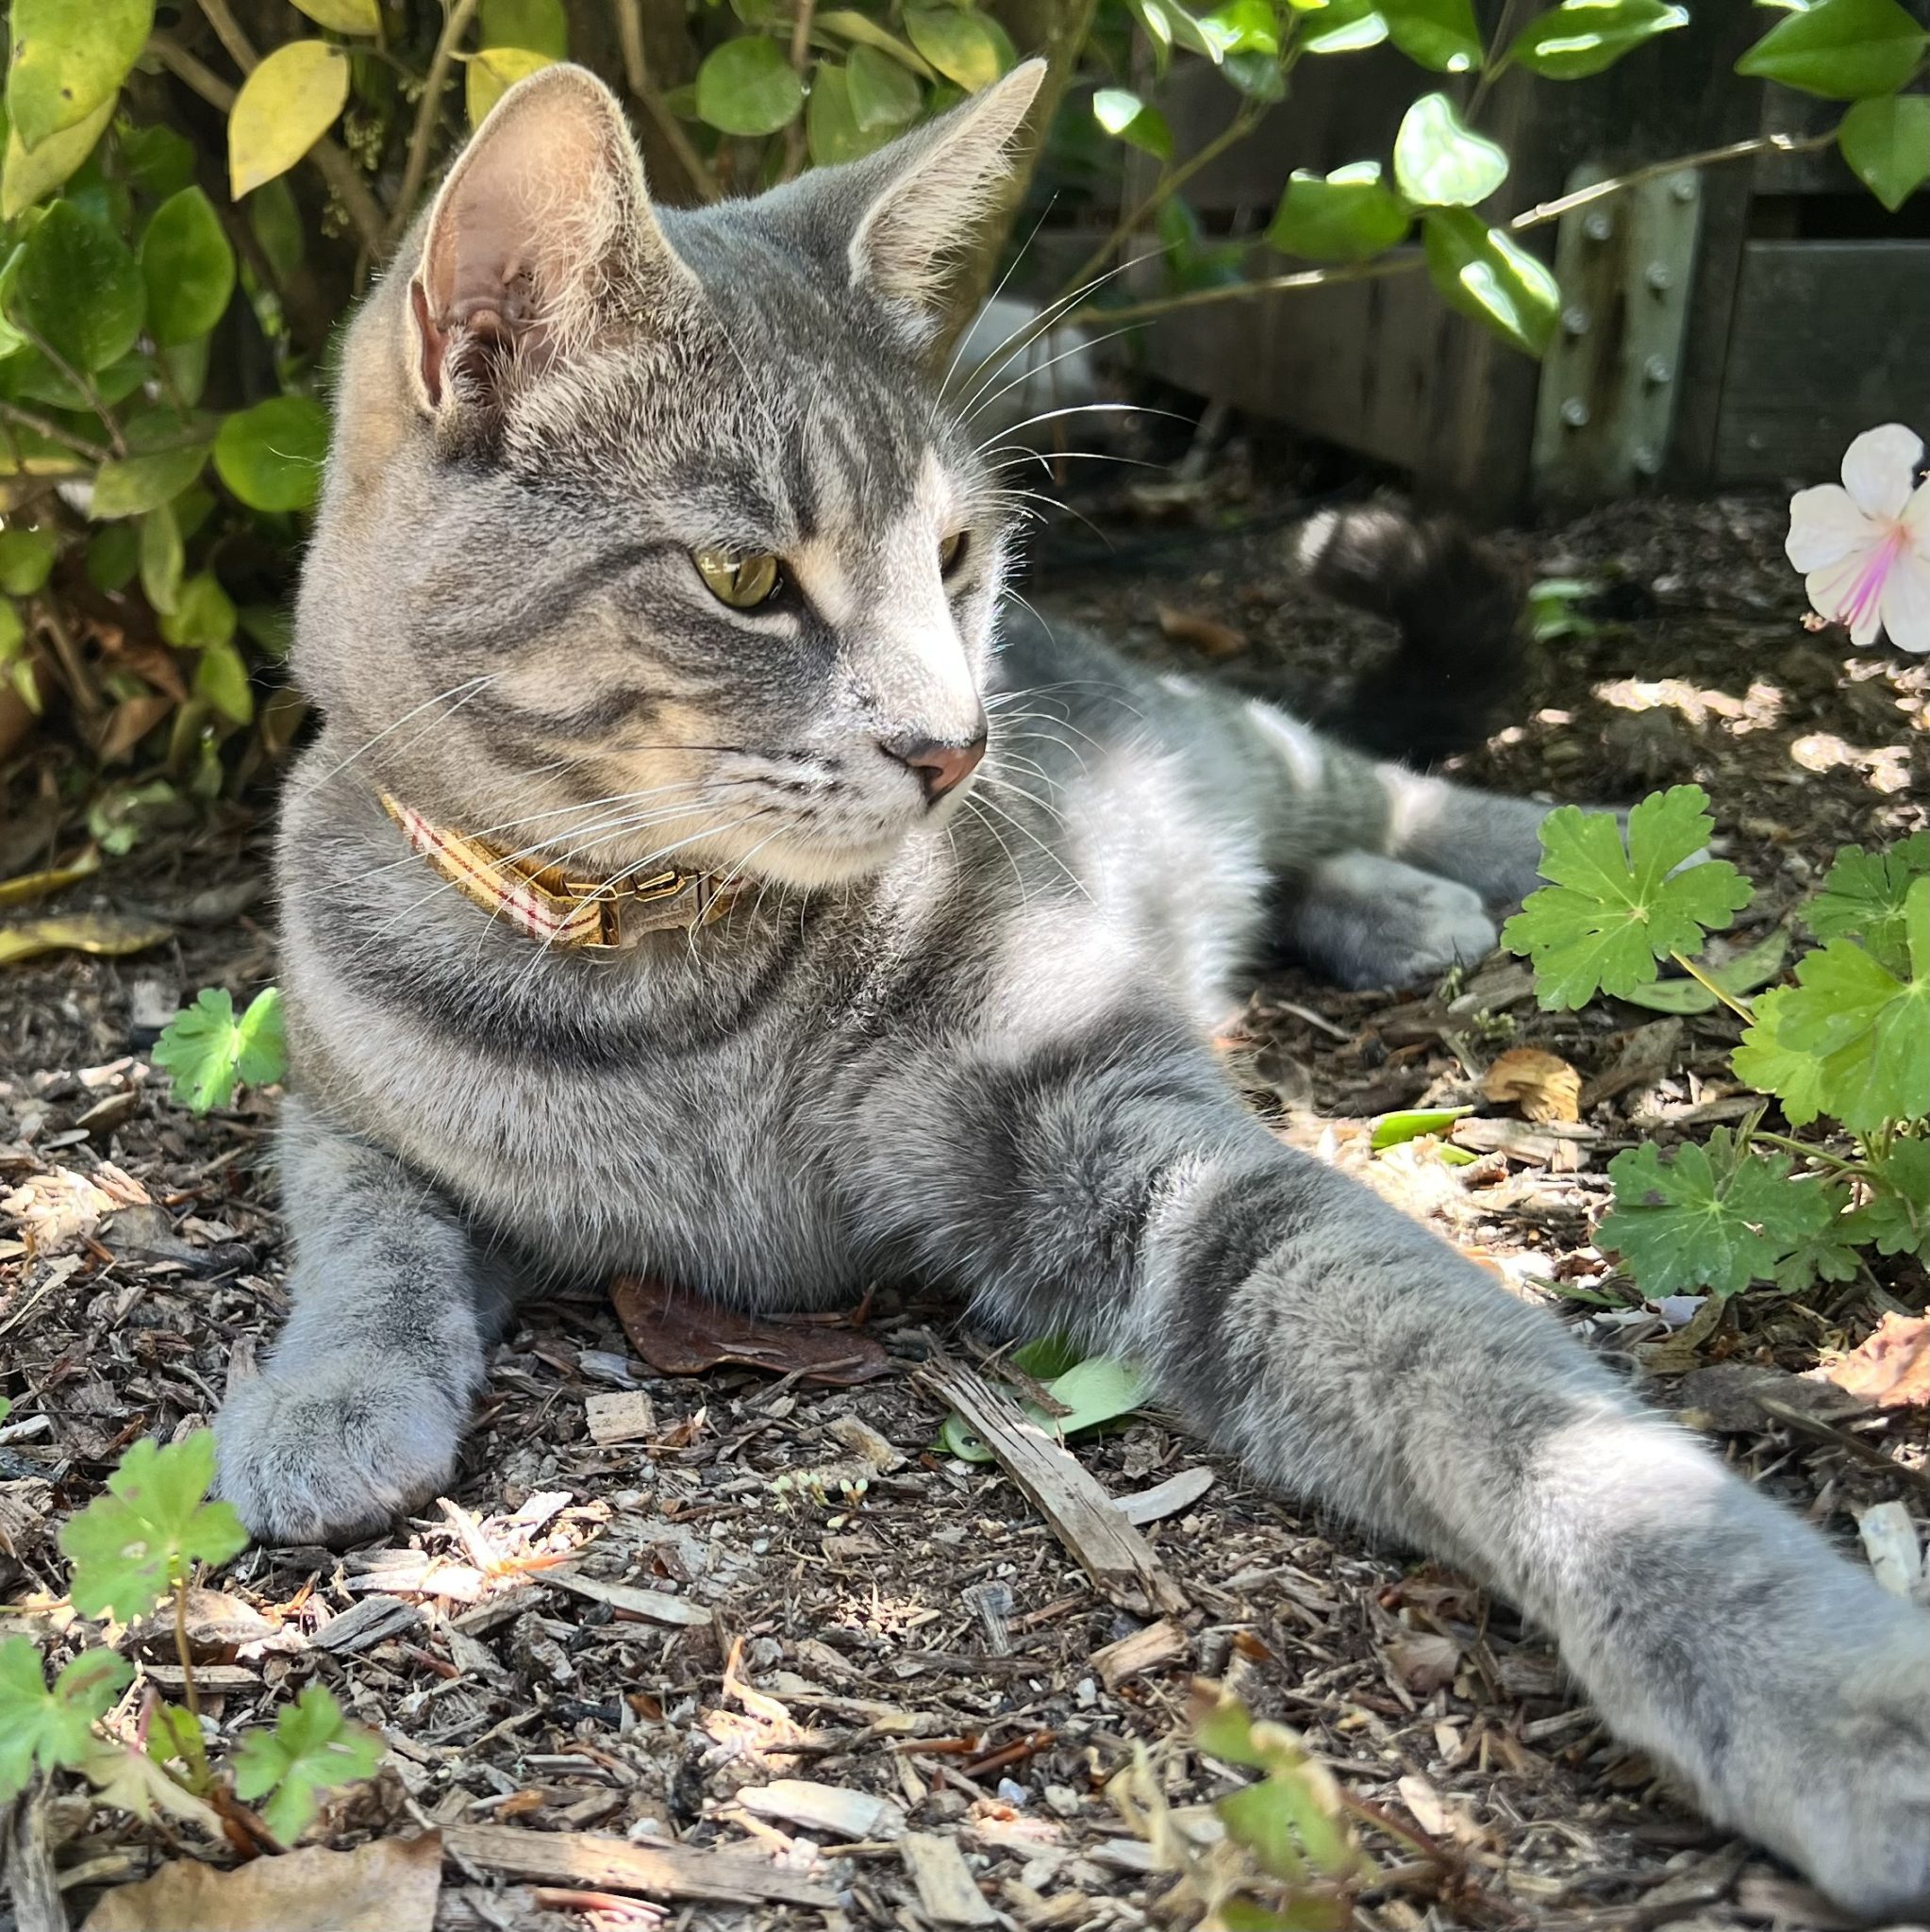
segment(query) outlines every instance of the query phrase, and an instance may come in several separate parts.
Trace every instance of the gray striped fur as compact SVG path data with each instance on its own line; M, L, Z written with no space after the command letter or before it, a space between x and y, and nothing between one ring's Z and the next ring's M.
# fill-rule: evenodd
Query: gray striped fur
M1001 608L1010 481L918 366L931 265L987 181L1035 78L1023 72L895 150L742 205L653 217L614 105L588 76L555 69L514 91L351 332L328 479L302 596L295 666L328 718L289 785L279 863L294 1084L281 1142L295 1310L264 1374L237 1385L218 1423L222 1486L259 1537L300 1541L373 1530L449 1482L488 1347L519 1289L627 1268L741 1306L827 1306L891 1274L944 1284L1004 1333L1059 1328L1149 1362L1165 1399L1263 1477L1485 1578L1548 1625L1610 1725L1674 1768L1713 1816L1752 1832L1855 1907L1930 1906L1930 1623L1629 1397L1542 1312L1241 1110L1205 1041L1256 957L1284 940L1356 983L1430 975L1493 944L1492 908L1530 881L1538 811L1364 760L1268 707L1131 668L1095 642ZM493 924L410 857L375 800L390 786L430 818L607 872L664 849L753 882L725 922L607 960L546 951ZM791 558L803 594L746 619L711 601L686 552L725 541ZM933 808L880 740L969 737L984 704L991 749L974 783ZM940 583L938 540L970 531L961 575ZM453 262L415 322L408 289Z

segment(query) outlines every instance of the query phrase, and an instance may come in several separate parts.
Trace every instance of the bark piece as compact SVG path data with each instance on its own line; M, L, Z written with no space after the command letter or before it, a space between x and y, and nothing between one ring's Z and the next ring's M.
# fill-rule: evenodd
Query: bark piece
M591 1440L600 1446L609 1446L649 1438L656 1433L655 1410L648 1394L640 1389L590 1396L585 1403L586 1419Z
M364 1650L418 1624L423 1615L418 1607L392 1596L372 1593L319 1629L310 1640L314 1647L344 1656Z
M1125 1520L1109 1492L1074 1458L974 1370L941 1357L918 1373L918 1382L945 1405L956 1408L1032 1502L1105 1597L1139 1614L1185 1611L1189 1600L1139 1531Z
M1146 1491L1116 1499L1115 1506L1131 1524L1141 1526L1175 1515L1202 1498L1213 1485L1216 1474L1209 1466L1202 1465L1182 1471Z
M514 1874L547 1885L576 1886L749 1905L771 1900L824 1909L836 1908L838 1897L827 1887L786 1871L757 1853L642 1844L594 1834L535 1831L507 1826L455 1824L442 1828L446 1850L477 1867Z
M802 1828L832 1833L850 1840L877 1840L900 1838L906 1827L904 1808L887 1798L811 1780L786 1778L762 1786L741 1787L735 1796L749 1810Z
M901 1855L918 1890L922 1910L927 1919L940 1925L984 1926L998 1924L998 1914L979 1891L956 1840L929 1834L907 1833L900 1841Z
M1129 1678L1169 1666L1188 1657L1190 1642L1185 1631L1170 1619L1162 1619L1094 1652L1090 1659L1108 1690L1114 1690Z
M556 1570L541 1573L540 1582L660 1624L675 1626L706 1625L711 1622L711 1610L687 1598L589 1576L568 1570Z

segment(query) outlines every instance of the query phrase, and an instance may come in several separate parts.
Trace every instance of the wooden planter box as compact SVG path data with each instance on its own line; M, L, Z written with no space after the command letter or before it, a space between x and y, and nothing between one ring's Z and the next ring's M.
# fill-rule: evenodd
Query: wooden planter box
M1441 305L1423 273L1181 310L1150 325L1143 338L1149 365L1168 381L1285 423L1408 472L1422 494L1496 520L1541 504L1595 500L1651 484L1688 489L1830 478L1856 432L1892 419L1930 433L1930 197L1921 193L1891 218L1831 152L1734 163L1607 202L1534 233L1532 243L1578 294L1548 360L1537 366ZM1705 6L1694 24L1588 82L1559 84L1512 73L1496 85L1483 125L1508 147L1514 168L1498 204L1512 210L1552 200L1577 183L1774 129L1802 133L1832 125L1841 108L1736 77L1732 63L1772 18L1750 8ZM1300 64L1292 92L1250 140L1196 175L1189 196L1209 227L1235 234L1262 228L1290 172L1389 155L1399 118L1426 79L1398 55L1386 50ZM1229 90L1196 63L1177 71L1162 97L1183 156L1225 124ZM1275 273L1305 266L1274 256Z

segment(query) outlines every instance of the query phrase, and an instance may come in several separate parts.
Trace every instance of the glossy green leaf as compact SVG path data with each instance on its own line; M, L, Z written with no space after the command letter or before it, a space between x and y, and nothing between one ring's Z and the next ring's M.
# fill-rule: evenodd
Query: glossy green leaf
M814 25L821 30L843 40L867 45L888 55L923 79L937 79L935 70L909 45L865 15L855 10L840 8L817 12Z
M1855 99L1890 94L1911 76L1930 44L1930 34L1895 0L1818 0L1818 4L1782 19L1737 62L1737 72L1832 99Z
M1219 45L1225 56L1256 56L1271 61L1280 53L1280 32L1278 20L1267 0L1226 0L1224 4L1200 19L1201 28Z
M1378 0L1391 42L1398 50L1421 65L1437 72L1459 75L1480 66L1485 49L1471 0Z
M24 1790L37 1767L44 1771L78 1765L93 1744L93 1722L104 1715L132 1678L132 1667L115 1652L101 1648L88 1649L66 1664L50 1690L39 1651L25 1635L0 1638L0 1806Z
M121 166L129 184L157 200L164 200L193 183L197 160L193 145L172 127L158 124L145 125L123 125L116 135Z
M236 608L212 572L205 570L182 581L173 610L163 615L158 628L165 641L182 648L206 649L225 644L233 637L237 622Z
M268 1797L260 1814L269 1830L284 1844L293 1844L315 1815L320 1790L372 1776L381 1762L385 1748L377 1734L347 1721L334 1696L323 1685L310 1683L291 1707L282 1707L273 1731L256 1727L245 1735L234 1761L235 1791L247 1802L258 1804Z
M154 20L154 0L13 0L8 26L12 56L7 80L6 102L9 122L29 153L55 135L88 120L105 104L110 105L145 42Z
M247 667L232 641L210 645L200 653L194 667L193 687L198 695L208 700L216 712L232 724L244 724L253 720L255 706Z
M1537 997L1545 1008L1579 1008L1602 990L1619 996L1656 979L1656 961L1677 952L1691 956L1701 950L1707 931L1724 929L1754 895L1751 887L1726 860L1688 863L1705 849L1713 829L1703 788L1690 784L1648 796L1630 812L1625 837L1614 815L1562 806L1542 821L1540 874L1552 884L1533 893L1502 931L1503 946L1534 960Z
M1376 0L1330 0L1327 5L1304 17L1299 45L1308 54L1332 55L1360 51L1379 44L1389 38L1389 24Z
M0 216L10 221L42 197L67 182L87 161L114 115L115 102L110 98L77 124L49 138L30 153L23 147L16 130L8 127L0 171Z
M83 372L98 372L129 353L139 336L144 317L145 289L136 258L114 231L76 211L68 202L58 201L35 223L8 272L8 311L9 318L32 329L65 360Z
M147 290L147 328L160 346L173 346L206 335L222 317L235 286L236 271L234 253L211 203L198 187L186 188L161 205L150 221L141 242L140 260Z
M228 160L231 197L237 200L294 166L327 131L346 105L352 75L348 56L341 47L313 39L289 42L268 55L244 80L228 118Z
M250 226L275 280L284 284L301 265L305 252L305 238L300 212L287 180L278 178L266 184L247 197L246 209Z
M1292 175L1267 233L1268 243L1282 253L1322 261L1349 261L1369 258L1402 241L1412 221L1409 211L1383 183L1378 162L1356 163L1323 176L1300 170Z
M1497 144L1469 128L1446 93L1435 92L1416 100L1406 113L1396 137L1393 155L1396 182L1408 200L1424 207L1470 208L1490 196L1506 178L1509 167L1506 152Z
M74 1564L72 1599L84 1615L110 1612L124 1623L148 1610L194 1562L221 1563L241 1551L248 1539L231 1505L206 1500L213 1480L215 1458L212 1432L202 1428L162 1448L147 1439L135 1441L108 1480L108 1491L62 1527L58 1544Z
M50 575L58 546L53 532L25 526L0 530L0 591L10 597L28 596L41 590Z
M1409 1109L1389 1113L1376 1120L1371 1137L1371 1151L1378 1152L1430 1135L1446 1135L1455 1122L1474 1111L1471 1105L1451 1108Z
M163 501L141 517L139 533L139 565L143 594L162 621L163 632L178 607L185 565L183 540L172 508Z
M845 73L850 103L857 127L866 134L893 133L917 117L923 98L918 79L906 67L882 51L862 43L852 46L847 58Z
M214 463L224 484L243 503L261 511L291 511L309 508L318 493L328 436L327 412L316 402L295 394L274 397L225 419L214 443Z
M156 1066L171 1075L174 1097L196 1114L230 1104L238 1084L263 1085L282 1079L287 1069L281 999L278 989L271 987L258 993L239 1019L225 989L203 989L193 1006L177 1013L157 1041L152 1056Z
M774 41L760 35L745 35L723 43L707 56L697 74L696 107L702 121L726 134L756 138L776 132L793 121L804 105L804 92L798 76Z
M1092 102L1094 118L1107 133L1163 160L1172 160L1173 150L1171 129L1164 116L1128 90L1111 88L1096 90Z
M807 147L812 162L820 166L837 165L873 151L890 138L888 132L868 133L858 125L851 101L846 70L827 59L815 66L806 114Z
M1594 75L1652 39L1688 25L1688 8L1657 0L1564 0L1562 4L1530 22L1514 40L1505 57L1506 62L1522 66L1546 79L1570 80Z
M1857 101L1848 111L1838 130L1838 144L1846 162L1888 211L1895 212L1930 176L1930 95L1899 94Z
M1535 358L1543 354L1552 339L1560 308L1559 287L1550 270L1502 228L1489 227L1472 210L1460 208L1426 209L1423 225L1427 263L1433 283L1450 306L1489 326L1515 347Z
M513 45L486 47L468 61L465 73L465 108L471 126L478 126L505 93L517 82L555 63L553 57L542 52Z
M115 523L97 532L89 540L83 567L89 582L102 591L117 591L132 580L139 567L140 531L133 523Z
M1145 1401L1152 1390L1147 1373L1137 1364L1115 1357L1096 1357L1075 1361L1056 1375L1043 1373L1064 1350L1060 1338L1045 1338L1013 1353L1013 1363L1034 1376L1065 1413L1054 1416L1030 1400L1021 1405L1031 1421L1046 1433L1068 1438L1137 1410ZM957 1413L951 1414L940 1430L940 1446L963 1460L977 1462L992 1461L992 1452Z
M1789 935L1778 927L1759 942L1720 968L1707 971L1707 975L1723 991L1739 998L1757 990L1778 974L1789 951ZM1668 1014L1686 1015L1711 1011L1720 1004L1717 995L1693 977L1684 976L1636 987L1619 996L1637 1006Z
M995 81L1003 71L1001 45L985 16L968 7L907 7L904 18L906 32L916 51L940 73L971 93Z

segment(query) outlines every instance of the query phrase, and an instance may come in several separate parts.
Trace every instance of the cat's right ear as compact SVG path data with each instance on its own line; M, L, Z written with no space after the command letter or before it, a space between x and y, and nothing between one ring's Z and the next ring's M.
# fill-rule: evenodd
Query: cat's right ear
M646 325L694 295L696 281L667 243L652 211L640 158L617 100L601 81L583 68L558 63L516 83L487 117L441 186L427 224L423 252L408 290L409 368L418 403L432 414L499 402L506 391L625 322Z

